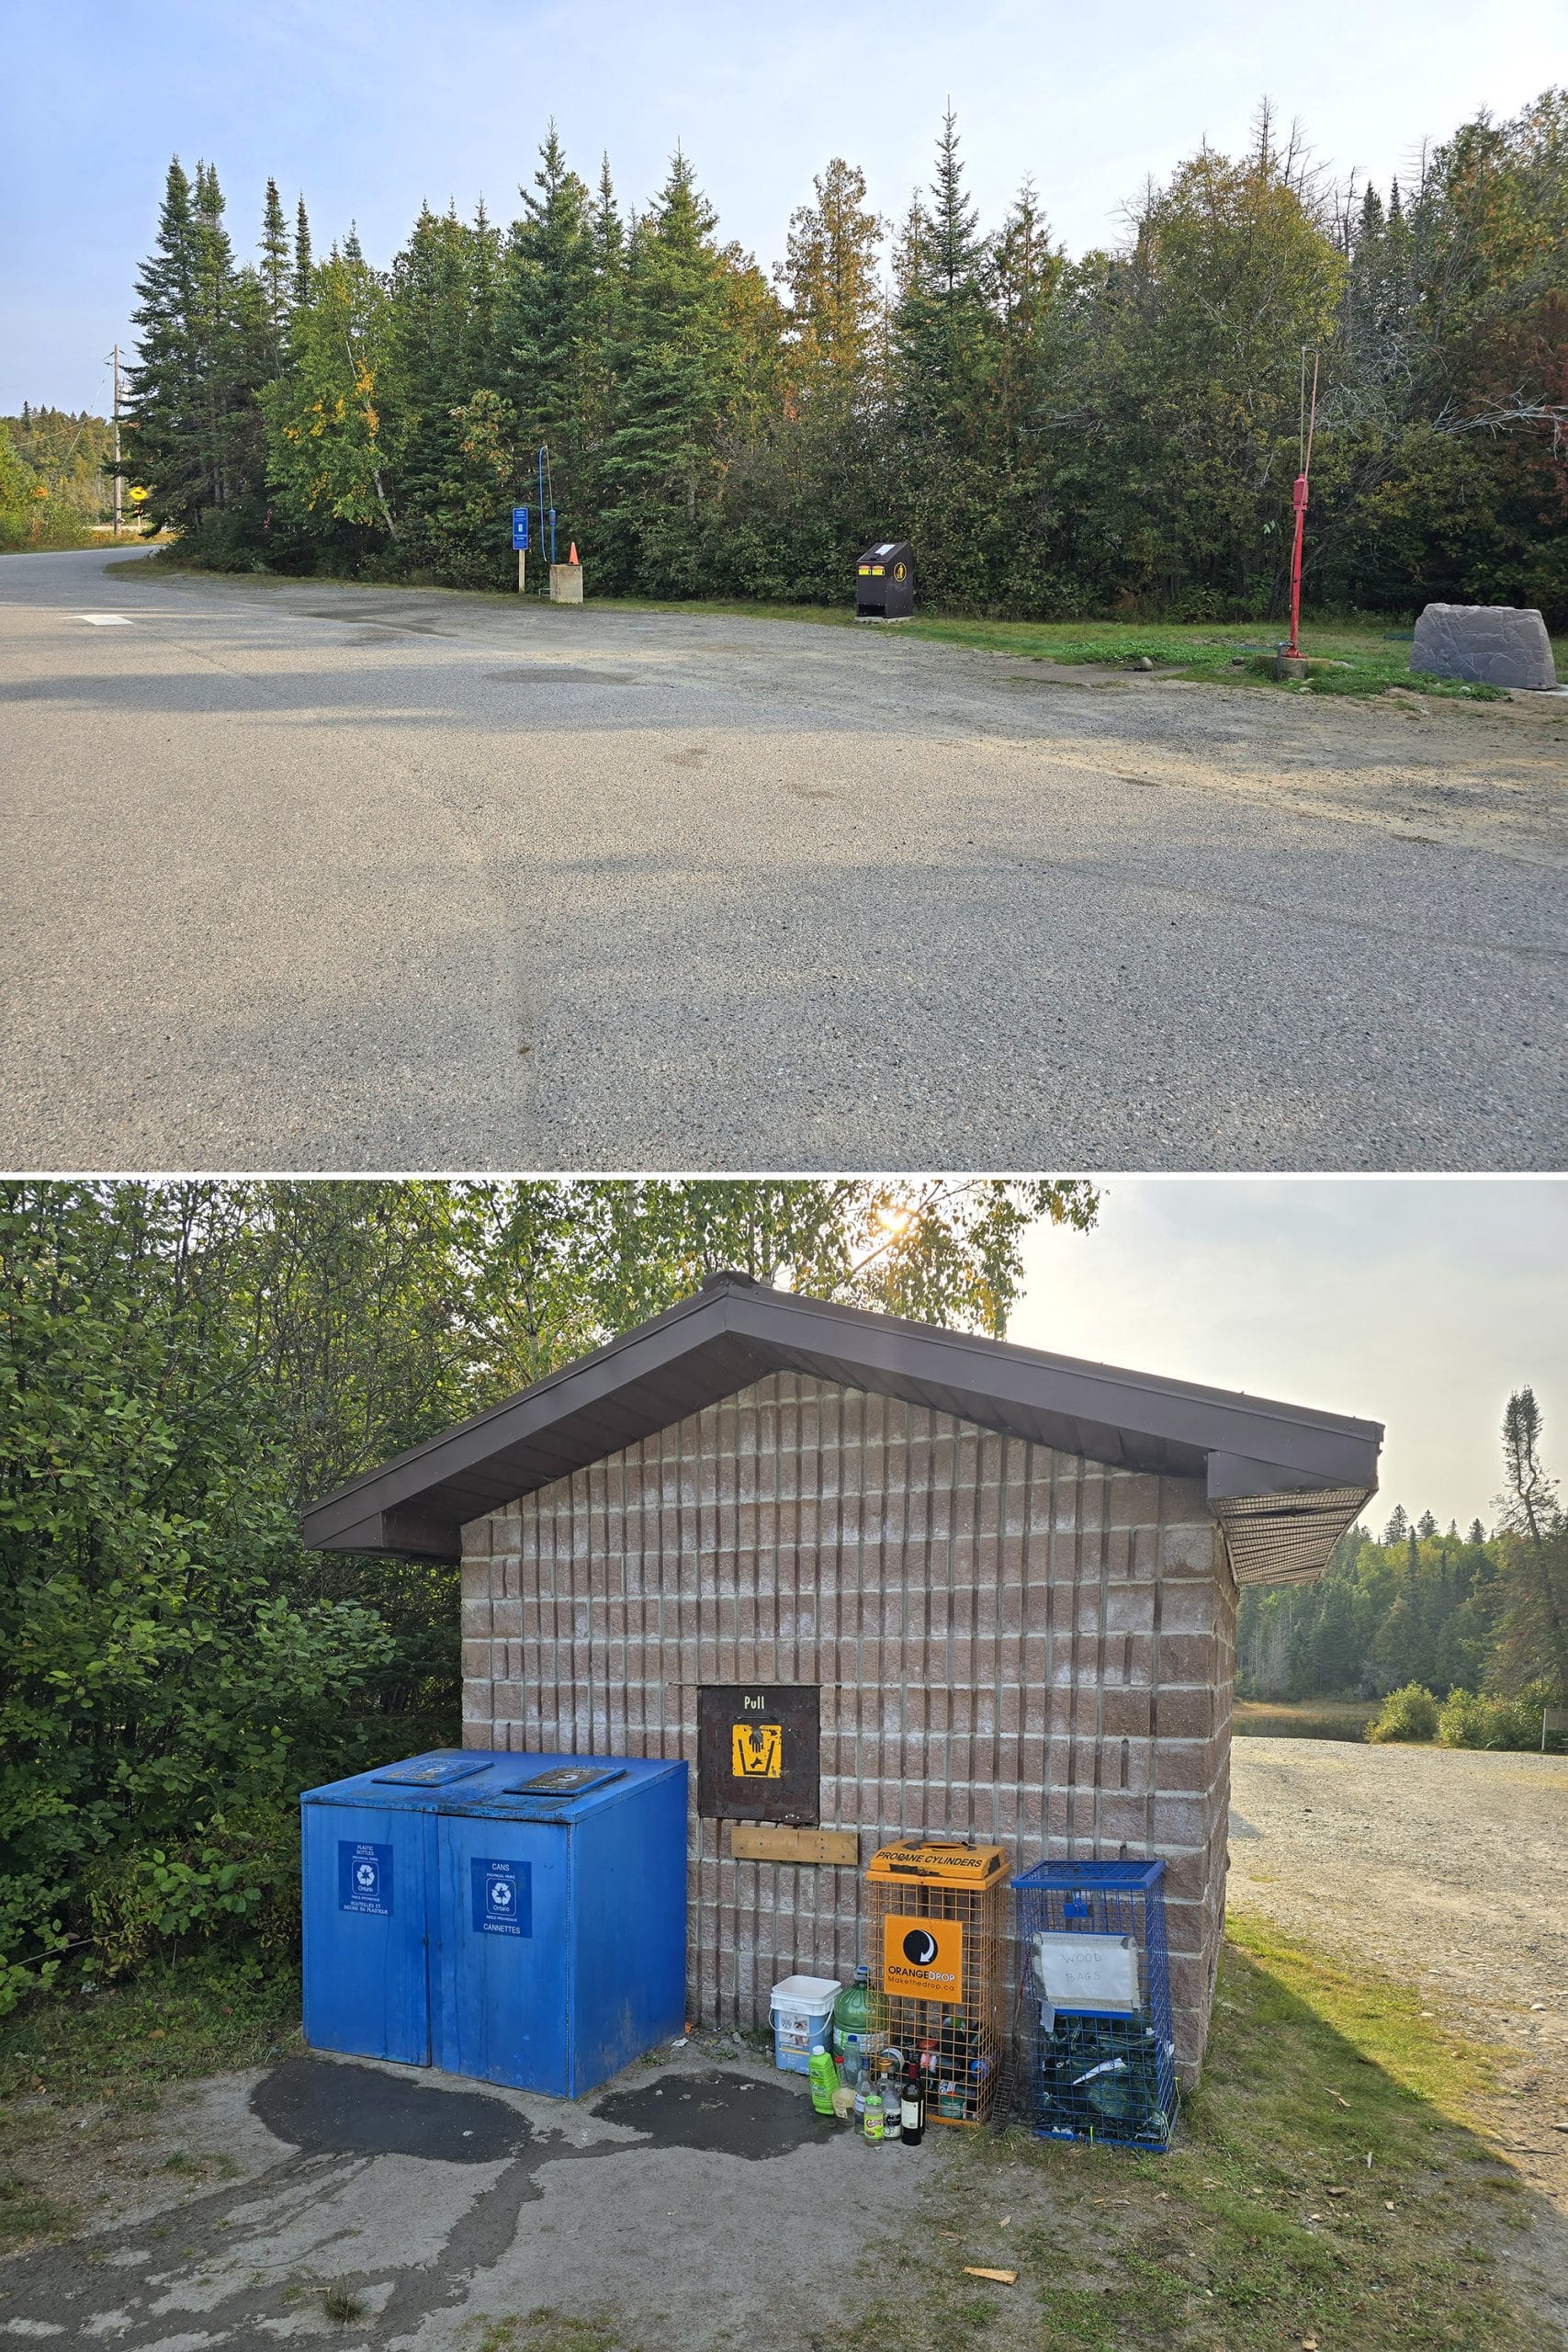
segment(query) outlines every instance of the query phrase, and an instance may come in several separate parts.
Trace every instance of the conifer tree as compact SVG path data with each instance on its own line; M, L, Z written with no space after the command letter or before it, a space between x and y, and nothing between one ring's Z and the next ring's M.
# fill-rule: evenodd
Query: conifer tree
M698 514L714 480L728 390L729 355L723 345L728 294L725 265L714 243L715 214L698 188L690 163L678 149L656 205L637 221L631 238L612 424L601 466L606 503L603 519L624 576L637 585L693 592L700 579Z
M984 249L976 233L977 213L966 192L954 116L950 107L943 119L929 205L914 207L906 228L900 293L892 325L896 399L908 433L920 440L931 435L950 448L964 448L976 440L985 408L992 359L993 324L984 280Z
M310 300L312 262L311 239L305 203L302 195L298 198L295 227L292 299L296 306Z
M615 377L615 356L622 340L622 313L626 271L626 234L615 193L608 155L604 153L587 223L592 254L592 283L588 304L585 365L581 389L583 455L574 493L596 501L598 483L596 459L609 427Z
M493 240L487 221L468 227L451 210L438 217L425 205L390 273L388 304L388 355L378 379L377 408L387 417L395 408L403 458L399 473L400 505L405 510L411 560L423 545L440 577L473 579L475 553L466 518L458 548L439 518L452 505L454 485L464 476L463 442L472 436L463 413L481 386L491 335ZM495 553L502 548L500 511L490 518Z
M570 168L552 119L541 146L532 187L521 190L524 209L507 245L500 327L504 387L514 407L525 447L549 449L551 478L562 531L569 538L582 530L586 516L579 503L593 369L590 345L595 322L595 245L589 190Z
M786 259L774 273L791 298L787 331L792 346L792 379L804 391L836 388L842 398L866 388L882 322L877 258L884 231L880 218L866 208L866 182L861 170L837 156L814 181L814 203L798 208L790 218Z
M137 353L126 370L128 411L121 470L144 481L151 490L148 516L154 530L200 517L202 478L193 383L192 343L196 275L192 188L177 155L168 166L153 254L143 264L136 280L137 304L130 316L138 333Z
M266 186L261 248L262 259L260 274L276 373L280 374L285 364L288 322L292 295L292 274L287 227L276 179L269 177Z
M990 293L998 327L995 370L997 422L1009 463L1015 467L1024 461L1029 433L1043 392L1053 310L1063 279L1064 255L1054 243L1032 179L1024 180L988 255Z

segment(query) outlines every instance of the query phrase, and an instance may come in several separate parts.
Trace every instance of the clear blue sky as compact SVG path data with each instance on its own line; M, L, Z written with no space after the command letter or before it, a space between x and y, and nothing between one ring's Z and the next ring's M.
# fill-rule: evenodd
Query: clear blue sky
M152 242L162 178L171 153L217 164L237 244L250 247L267 174L276 175L289 208L302 190L323 247L356 215L370 256L389 258L423 198L510 215L552 111L572 161L590 177L606 147L624 201L644 202L678 140L693 157L727 231L769 264L782 254L788 214L834 153L863 165L877 209L896 216L928 172L932 137L951 95L984 219L993 222L1023 173L1032 172L1058 232L1075 251L1115 237L1120 209L1150 173L1162 176L1205 135L1224 150L1242 145L1259 94L1302 119L1321 161L1386 178L1482 105L1506 115L1568 72L1568 15L1556 0L1424 0L1413 10L1340 0L1272 12L1230 0L1127 0L1112 12L1058 0L886 0L878 7L799 0L786 9L610 0L585 7L539 0L273 0L264 8L242 0L56 0L9 11L0 101L0 413L31 401L101 407L107 379L101 357L126 331L132 273Z
M1099 1226L1086 1237L1045 1227L1030 1240L1027 1289L1008 1335L1025 1344L1375 1419L1386 1426L1380 1495L1367 1516L1379 1530L1398 1500L1414 1519L1429 1507L1441 1522L1493 1521L1501 1478L1499 1428L1510 1388L1532 1385L1545 1418L1545 1456L1568 1491L1568 1180L1481 1178L1108 1178Z

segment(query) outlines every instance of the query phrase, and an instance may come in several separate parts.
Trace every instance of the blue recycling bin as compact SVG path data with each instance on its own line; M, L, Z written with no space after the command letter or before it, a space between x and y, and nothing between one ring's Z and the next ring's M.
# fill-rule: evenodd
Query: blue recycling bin
M678 1761L443 1750L309 1792L302 1797L304 2037L312 2048L419 2064L565 2098L582 2097L685 2023L687 1766Z

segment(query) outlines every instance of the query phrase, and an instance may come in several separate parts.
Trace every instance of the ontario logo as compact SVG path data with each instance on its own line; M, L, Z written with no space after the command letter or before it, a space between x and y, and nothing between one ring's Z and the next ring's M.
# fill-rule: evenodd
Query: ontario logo
M923 1919L891 1914L884 1919L883 1990L931 2002L957 2003L962 1997L964 1927L958 1920Z

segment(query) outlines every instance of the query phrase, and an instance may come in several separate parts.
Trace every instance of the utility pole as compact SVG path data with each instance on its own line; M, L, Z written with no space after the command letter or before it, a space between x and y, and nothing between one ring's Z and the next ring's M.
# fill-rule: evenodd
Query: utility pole
M117 342L113 348L112 359L113 372L113 456L115 467L113 494L114 521L113 526L114 536L118 540L121 528L123 483L119 470L120 456L119 419L120 413L120 387L118 345Z

